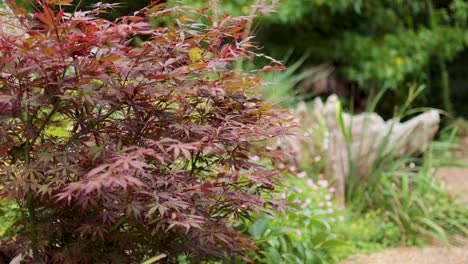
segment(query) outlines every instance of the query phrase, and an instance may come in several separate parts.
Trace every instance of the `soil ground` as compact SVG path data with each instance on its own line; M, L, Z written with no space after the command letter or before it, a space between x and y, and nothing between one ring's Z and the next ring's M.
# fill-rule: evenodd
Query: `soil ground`
M468 238L459 238L460 246L447 247L440 243L435 242L432 246L421 248L400 248L390 249L369 255L360 254L352 256L345 260L340 262L340 264L468 264ZM440 179L447 191L455 195L459 195L461 199L467 206L468 211L468 168L441 168L436 172L436 177ZM468 138L462 139L460 150L457 154L459 161L464 164L468 164Z

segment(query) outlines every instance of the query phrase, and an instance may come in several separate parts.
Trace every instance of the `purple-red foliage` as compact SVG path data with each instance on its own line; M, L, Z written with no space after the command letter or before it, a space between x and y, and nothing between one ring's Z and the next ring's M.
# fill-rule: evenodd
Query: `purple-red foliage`
M172 262L181 253L196 261L235 255L252 248L251 240L235 231L232 225L234 219L247 218L253 213L281 207L281 203L266 196L278 183L278 174L249 159L253 154L273 161L282 158L282 153L268 148L267 140L287 133L290 120L287 113L275 110L274 106L260 99L257 89L261 84L261 77L232 69L236 60L252 57L250 38L240 38L250 17L234 18L224 15L216 20L209 10L192 10L185 7L165 8L155 3L131 16L109 22L96 16L103 8L88 12L65 13L59 4L68 4L70 0L38 1L39 12L31 13L9 2L16 18L10 21L4 15L0 24L14 28L0 32L0 196L18 201L26 216L16 223L21 233L7 244L18 253L23 252L35 263L129 263L162 253L167 254L166 262ZM152 27L149 20L166 20L170 17L176 26ZM198 16L208 22L201 24L190 18ZM135 36L144 39L134 42Z

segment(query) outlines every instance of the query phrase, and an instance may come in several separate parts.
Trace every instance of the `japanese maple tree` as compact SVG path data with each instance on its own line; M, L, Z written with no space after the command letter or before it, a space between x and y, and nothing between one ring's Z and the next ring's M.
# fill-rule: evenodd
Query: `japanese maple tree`
M257 74L233 69L233 63L239 59L248 59L254 56L251 39L245 35L247 22L253 17L230 17L207 10L193 10L186 7L165 8L156 2L131 16L108 21L97 16L113 5L99 5L94 11L66 13L62 7L72 0L42 0L35 3L37 9L33 14L9 1L13 14L0 14L0 194L2 198L17 201L25 215L15 224L19 234L1 246L24 255L31 263L134 263L161 253L167 256L160 261L172 263L181 255L194 262L240 255L253 247L251 240L233 229L234 220L249 218L252 214L272 209L281 209L283 203L268 197L279 183L278 173L249 158L254 155L273 161L283 158L282 152L268 148L268 140L288 133L290 116L261 99L257 89L263 83ZM175 26L150 26L170 18ZM206 23L197 23L201 17Z

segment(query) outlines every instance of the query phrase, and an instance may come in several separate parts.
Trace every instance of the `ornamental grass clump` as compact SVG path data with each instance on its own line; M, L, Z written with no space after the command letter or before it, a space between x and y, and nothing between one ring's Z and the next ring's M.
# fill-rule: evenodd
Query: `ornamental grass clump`
M2 250L20 254L30 263L135 263L157 255L161 262L173 263L180 257L193 262L237 256L253 247L251 239L234 230L234 222L268 210L280 210L283 203L267 195L279 184L278 173L247 157L254 155L277 163L283 158L283 154L268 147L267 140L286 134L291 125L289 115L261 99L257 88L263 84L257 75L233 69L235 60L252 58L250 38L244 34L249 17L235 18L217 14L210 10L193 10L186 7L166 8L156 2L133 15L110 21L98 17L109 5L100 5L91 11L66 13L62 5L71 4L71 0L43 1L35 2L36 11L31 13L9 1L13 15L2 14L0 23L10 28L0 31L0 198L17 202L23 213L13 226L18 233L2 243ZM158 27L168 18L172 19L174 25ZM271 9L259 6L258 11Z

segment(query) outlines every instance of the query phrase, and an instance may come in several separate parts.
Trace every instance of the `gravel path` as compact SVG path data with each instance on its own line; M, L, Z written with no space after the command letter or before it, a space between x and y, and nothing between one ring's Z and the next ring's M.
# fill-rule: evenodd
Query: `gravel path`
M339 263L342 264L468 264L468 241L466 241L465 245L461 247L453 247L449 248L443 247L408 248L397 248L369 255L355 255Z
M358 254L352 256L338 264L468 264L468 238L460 238L461 245L456 247L446 247L442 245L435 245L423 248L400 248L390 249L369 255ZM447 190L453 194L459 195L468 207L468 168L442 168L437 171L436 175L442 182ZM463 163L468 164L468 144L462 144L463 146L461 159Z

